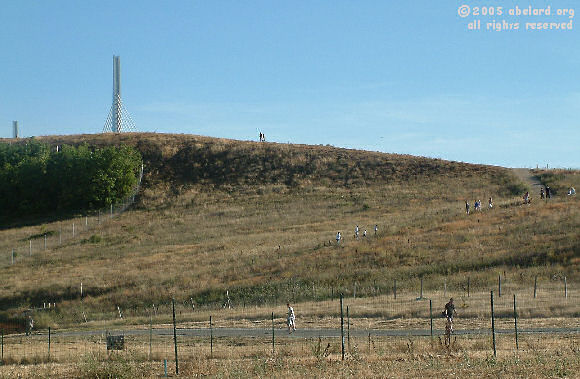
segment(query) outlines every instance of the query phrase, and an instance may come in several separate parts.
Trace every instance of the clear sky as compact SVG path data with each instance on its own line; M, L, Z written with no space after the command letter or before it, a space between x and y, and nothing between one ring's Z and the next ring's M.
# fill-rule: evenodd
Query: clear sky
M470 162L523 167L545 166L580 167L580 25L569 10L576 11L577 1L441 0L392 1L388 0L198 1L56 1L0 0L0 136L12 137L12 120L18 120L22 136L61 134L100 133L112 104L112 55L121 56L123 101L139 131L194 134L254 141L261 130L269 141L327 145L425 156ZM573 30L526 30L526 23L562 23ZM524 15L530 5L536 9L550 7L550 15ZM487 30L493 20L502 29L518 23L518 30ZM479 20L480 30L469 30L468 23ZM476 9L483 4L495 9Z

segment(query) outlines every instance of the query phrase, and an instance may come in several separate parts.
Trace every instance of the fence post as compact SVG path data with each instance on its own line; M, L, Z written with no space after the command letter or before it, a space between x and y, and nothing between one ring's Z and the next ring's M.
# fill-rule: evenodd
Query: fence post
M75 235L75 224L73 221L72 226L72 236L74 239Z
M51 329L52 328L48 327L48 359L50 362L50 357L51 341Z
M467 286L467 296L470 297L470 277L468 277Z
M498 297L501 297L501 275L498 275Z
M173 327L174 343L175 357L176 375L179 375L178 364L178 354L177 345L176 330L176 326L175 307L175 303L174 298L172 298L173 320Z
M44 237L44 250L46 250L47 244L47 236L45 232Z
M433 336L433 322L432 305L432 299L429 300L430 316L430 333L431 339Z
M565 296L566 300L568 297L567 294L568 296L567 291L567 279L568 278L564 277L564 288Z
M394 279L394 284L393 289L394 297L395 301L397 297L397 286L396 279Z
M516 296L514 293L513 297L514 315L514 320L515 334L516 350L519 350L518 335L517 319L516 300Z
M210 315L210 351L210 358L213 358L213 329L212 320L212 316Z
M151 360L152 356L152 313L150 310L149 314L150 313L149 338L149 360Z
M423 278L421 278L420 283L420 294L419 299L423 299Z
M272 325L272 354L276 353L275 352L275 337L274 320L274 314L272 311L271 315Z
M349 307L348 305L346 309L347 313L347 343L350 350L350 324L349 311Z
M535 276L534 285L534 292L533 296L535 300L536 297L537 291L537 276Z
M32 240L29 240L29 256L33 255L32 254Z
M1 333L1 351L0 362L3 363L4 349L4 344L3 339L4 341L4 337L3 328L0 333Z
M341 292L340 297L340 302L341 322L341 350L342 360L344 360L345 351L344 350L344 322L343 303L343 295Z
M492 331L492 337L493 345L494 357L496 357L497 356L496 351L496 347L495 330L494 311L493 295L493 291L491 291L491 311Z
M12 249L11 256L11 263L13 266L14 262L14 249Z

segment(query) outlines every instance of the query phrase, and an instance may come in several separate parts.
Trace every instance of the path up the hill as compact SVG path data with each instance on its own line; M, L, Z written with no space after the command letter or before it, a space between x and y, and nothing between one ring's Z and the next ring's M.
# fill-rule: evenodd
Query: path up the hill
M533 193L539 192L539 189L542 185L538 178L534 176L531 170L526 168L513 168L512 170L517 177L531 189L529 190Z

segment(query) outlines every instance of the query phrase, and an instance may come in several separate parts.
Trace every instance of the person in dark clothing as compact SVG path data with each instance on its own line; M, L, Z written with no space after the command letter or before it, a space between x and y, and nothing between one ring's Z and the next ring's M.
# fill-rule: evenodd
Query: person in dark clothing
M445 316L449 321L453 321L453 318L455 314L456 316L456 312L453 300L453 298L450 298L450 300L446 305L445 303L445 308L444 312Z

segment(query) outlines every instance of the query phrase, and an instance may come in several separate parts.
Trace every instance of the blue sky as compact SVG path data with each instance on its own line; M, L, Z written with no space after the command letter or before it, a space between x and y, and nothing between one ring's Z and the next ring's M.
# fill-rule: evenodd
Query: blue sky
M556 9L575 9L576 1L488 1L485 5L504 9L551 6L551 16L458 16L458 7L468 5L471 12L483 2L466 0L364 1L321 0L303 1L49 1L3 0L0 7L0 126L0 137L12 137L12 120L19 121L22 136L61 134L100 133L112 103L112 55L121 56L123 102L140 131L195 134L255 141L260 129L271 142L320 144L506 166L531 167L539 166L580 167L580 25L575 25L575 17L556 15ZM525 22L571 22L573 30L525 30ZM491 21L520 22L519 30L487 31L484 26ZM468 23L480 19L482 30L468 30Z

